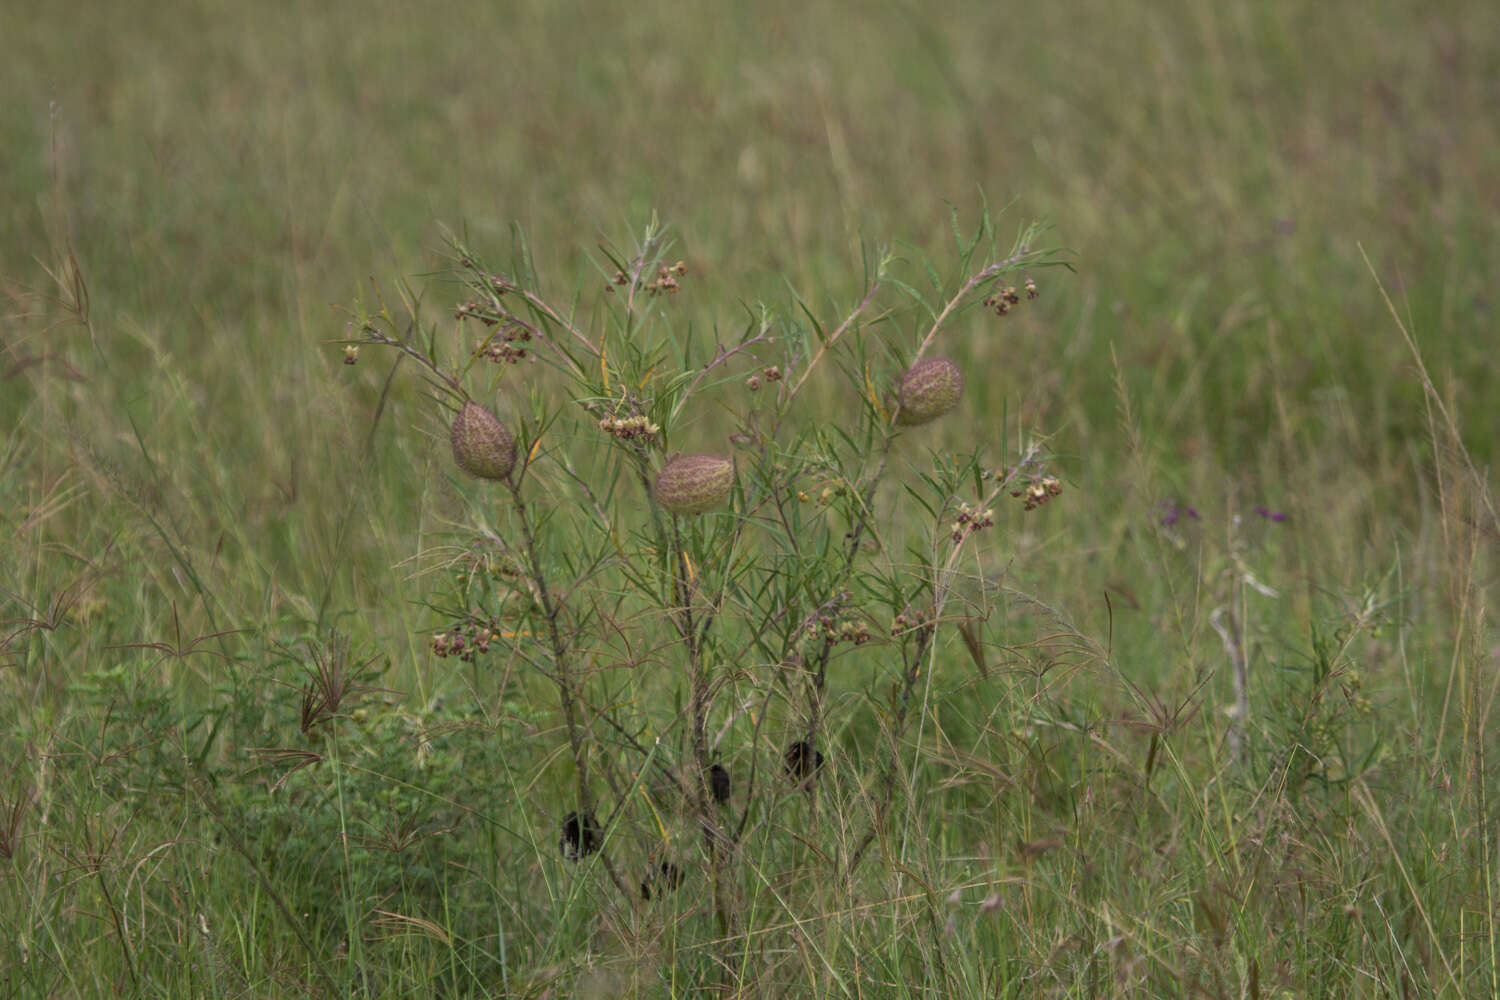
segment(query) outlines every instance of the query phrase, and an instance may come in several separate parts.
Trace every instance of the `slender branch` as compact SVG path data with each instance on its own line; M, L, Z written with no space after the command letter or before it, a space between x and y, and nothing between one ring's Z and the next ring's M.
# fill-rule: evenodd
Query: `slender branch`
M94 873L115 929L132 987L139 988L139 980L127 932L123 925L120 910L115 903L112 895L109 890L102 861L95 865Z
M548 638L557 672L556 679L575 766L579 813L585 818L595 814L592 791L588 778L587 750L577 702L576 677L572 669L570 651L559 627L560 607L552 597L536 546L535 532L517 482L513 478L506 481L525 542L528 569L547 628ZM601 861L623 897L633 902L635 897L628 889L601 848Z
M1030 247L1022 246L1017 252L1006 258L990 265L973 275L947 303L934 322L916 351L913 361L920 360L950 315L968 295L975 288L1020 263L1031 255Z
M770 336L762 332L726 351L721 345L714 359L704 366L682 394L673 410L674 415L681 411L682 407L695 390L704 377L732 357L759 343L770 341Z
M645 237L638 254L632 263L631 272L629 278L626 302L626 311L628 316L633 317L636 293L641 286L640 278L648 263L648 259L656 248L658 236L653 226L647 229Z
M529 322L503 306L497 293L490 293L490 302L496 324L508 324L522 328L530 338L547 347L557 358L566 363L575 377L583 378L583 370L572 357L564 351L535 324ZM572 332L575 337L583 340L586 347L592 348L592 344L580 333L549 311L547 315L560 325ZM526 297L528 302L536 297L516 287L516 292Z
M485 274L476 268L474 272L483 282L481 291L488 296L491 305L501 318L519 323L528 329L532 334L548 344L574 368L575 374L581 374L575 362L560 351L534 325L527 323L499 303L499 295L506 293L518 294L531 307L566 331L576 340L595 358L600 356L600 348L538 295L511 279L499 274Z
M413 346L403 338L391 337L372 325L366 323L361 330L371 341L387 346L394 347L412 358L460 395L466 395L457 379L441 370L436 363L423 352Z
M702 832L712 880L714 902L720 933L727 936L729 928L728 910L722 887L723 853L720 849L721 834L712 816L708 778L710 764L707 740L707 716L709 705L709 680L702 648L702 636L695 624L692 606L692 574L676 516L672 520L673 595L679 612L670 617L687 649L690 695L689 711L692 748L696 773L692 788L692 801Z
M871 284L865 296L834 332L820 344L819 348L787 395L788 402L796 395L814 368L824 355L842 336L850 327L858 316L865 310L874 298L880 287L878 280Z
M1242 756L1249 713L1247 662L1243 636L1234 612L1225 605L1214 609L1210 616L1210 624L1219 635L1232 666L1235 701L1234 715L1228 735L1231 762L1238 763Z
M527 289L521 288L519 292L527 303L546 316L565 330L596 358L600 356L601 350L580 331L570 323L565 320L543 300L534 293Z

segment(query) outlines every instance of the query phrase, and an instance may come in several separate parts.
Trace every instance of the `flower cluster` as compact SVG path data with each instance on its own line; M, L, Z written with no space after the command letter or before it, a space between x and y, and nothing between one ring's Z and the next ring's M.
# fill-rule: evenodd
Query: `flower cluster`
M906 610L896 616L891 625L891 635L897 636L907 632L920 629L928 625L932 619L932 613L927 609Z
M642 286L650 294L675 293L681 287L678 279L686 274L688 269L685 261L680 260L672 264L659 265L656 279ZM611 281L614 286L623 286L629 284L631 279L623 270L617 270ZM606 291L612 291L611 287L606 287Z
M952 540L956 543L962 542L968 537L978 531L993 526L993 511L989 509L980 510L966 503L961 501L956 519L952 527Z
M848 617L836 619L826 614L821 614L806 624L806 635L811 640L822 639L826 645L832 646L842 642L851 642L859 646L870 640L868 625L860 620Z
M817 494L816 501L821 506L827 506L836 498L844 495L847 491L843 483L840 483L824 488ZM815 499L808 492L799 490L796 497L801 502L806 503Z
M983 303L987 308L991 308L1000 316L1007 315L1013 307L1019 304L1021 300L1020 292L1013 286L1007 286L996 293L986 298ZM1026 277L1023 287L1027 300L1035 300L1039 295L1034 278Z
M1160 517L1160 523L1165 527L1174 527L1183 517L1193 520L1199 519L1199 515L1195 508L1188 506L1183 506L1171 501L1165 501L1159 505Z
M1028 482L1019 489L1011 491L1011 496L1024 499L1023 509L1028 512L1041 506L1062 493L1061 481L1049 474L1039 474L1029 478Z
M485 326L493 327L499 323L498 317L486 306L476 300L470 300L458 306L453 316L460 321L471 318L479 320Z
M678 260L674 265L660 265L656 279L645 286L647 292L651 294L674 293L679 290L680 285L677 279L687 273L686 262Z
M463 662L472 662L476 654L488 653L491 644L502 636L495 622L484 623L471 619L470 621L434 635L431 642L431 649L438 658L457 657Z
M519 286L512 280L504 275L493 273L485 276L487 282L496 295L503 295L509 291L519 290Z
M751 391L755 391L760 388L762 375L769 382L775 383L783 378L782 369L775 364L767 367L760 373L750 375L746 381L747 388Z
M1357 670L1350 669L1341 673L1340 678L1342 690L1347 701L1356 712L1362 715L1369 715L1372 709L1372 702L1363 692L1362 678Z
M507 363L514 364L528 355L528 349L522 345L532 340L532 330L522 323L510 323L476 345L473 356L495 363Z
M619 440L627 441L639 439L644 443L653 443L661 428L642 414L628 417L620 417L612 416L601 418L598 425L602 431Z

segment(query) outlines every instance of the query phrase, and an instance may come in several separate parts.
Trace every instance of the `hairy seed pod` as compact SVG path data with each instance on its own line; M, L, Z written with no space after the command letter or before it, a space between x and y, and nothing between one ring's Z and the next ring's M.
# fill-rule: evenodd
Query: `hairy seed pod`
M451 431L451 441L454 458L458 466L470 475L485 479L498 480L506 478L513 469L516 459L516 446L513 437L489 410L472 401L467 401L454 420Z
M914 426L924 424L945 414L958 405L964 391L964 377L958 366L947 358L934 358L919 362L908 369L898 378L897 395L900 407L896 422L904 426Z
M668 460L657 479L653 493L658 503L671 513L687 515L701 513L719 505L728 497L734 478L734 467L730 461L710 455L681 455Z

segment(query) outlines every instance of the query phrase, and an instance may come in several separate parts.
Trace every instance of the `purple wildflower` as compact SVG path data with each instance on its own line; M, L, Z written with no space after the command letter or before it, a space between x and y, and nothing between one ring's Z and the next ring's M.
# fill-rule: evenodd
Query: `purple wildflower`
M1263 505L1254 507L1254 513L1264 518L1274 522L1284 522L1287 518L1286 513L1279 511L1273 511Z
M1170 527L1177 524L1182 517L1196 520L1200 517L1198 513L1192 506L1183 506L1170 502L1163 502L1160 506L1161 513L1160 524Z

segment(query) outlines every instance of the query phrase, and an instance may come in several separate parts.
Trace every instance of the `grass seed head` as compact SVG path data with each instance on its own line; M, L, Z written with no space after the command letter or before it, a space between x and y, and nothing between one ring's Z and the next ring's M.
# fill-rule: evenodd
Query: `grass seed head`
M655 500L673 514L689 515L702 513L719 505L728 497L734 478L734 467L730 461L712 455L679 455L668 461L657 478L654 490Z
M897 394L900 407L896 422L904 426L915 426L927 423L951 411L960 401L964 388L964 377L958 366L951 360L944 358L935 358L918 362L903 373L898 380Z
M516 459L516 446L513 437L489 410L472 401L466 401L452 424L451 440L455 463L468 474L483 479L500 480L506 478L513 469Z

